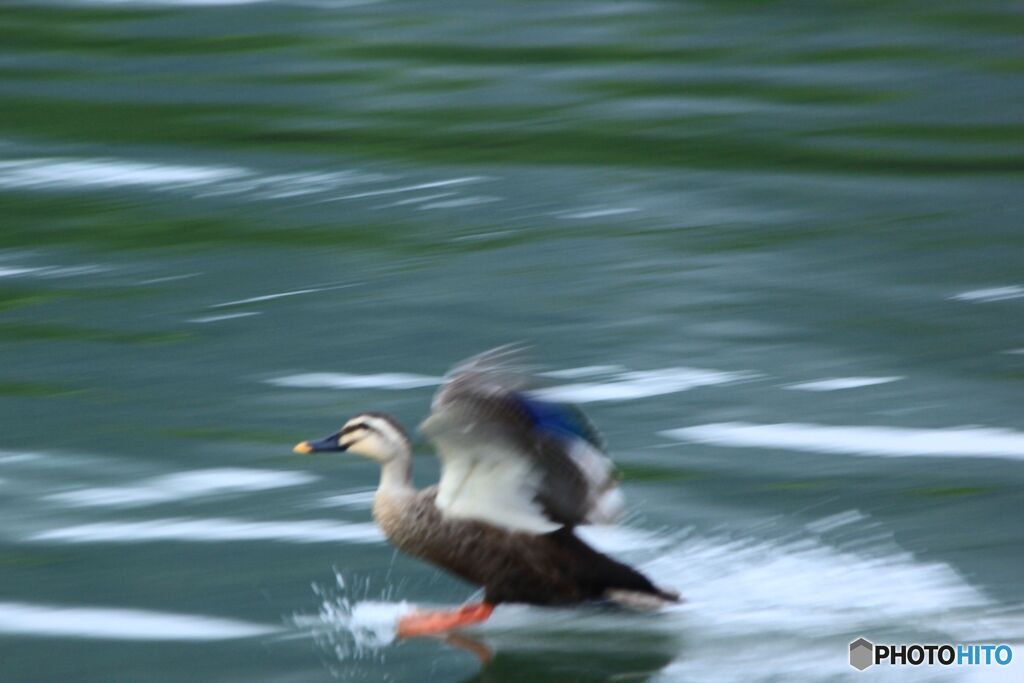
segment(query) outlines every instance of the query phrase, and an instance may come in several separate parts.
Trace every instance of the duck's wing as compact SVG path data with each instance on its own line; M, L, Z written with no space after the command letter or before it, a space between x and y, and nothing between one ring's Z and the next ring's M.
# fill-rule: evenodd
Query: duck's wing
M614 465L606 455L599 434L588 418L575 406L544 401L529 394L525 373L517 366L514 351L504 348L477 356L453 369L433 400L432 413L420 428L436 446L442 467L436 504L445 516L479 520L513 530L544 534L565 526L614 521L622 507Z

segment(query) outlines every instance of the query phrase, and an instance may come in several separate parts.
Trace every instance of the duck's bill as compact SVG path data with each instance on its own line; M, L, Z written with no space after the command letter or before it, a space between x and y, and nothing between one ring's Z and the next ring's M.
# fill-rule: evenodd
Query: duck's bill
M293 452L301 454L308 454L316 452L335 451L343 451L346 449L339 444L340 436L341 436L339 431L320 440L312 441L304 441L298 444L293 448Z

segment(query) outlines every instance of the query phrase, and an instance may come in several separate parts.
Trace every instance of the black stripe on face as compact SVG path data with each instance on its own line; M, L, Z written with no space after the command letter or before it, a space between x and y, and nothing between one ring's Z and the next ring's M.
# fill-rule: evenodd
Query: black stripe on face
M352 425L346 426L341 430L340 434L343 436L362 429L373 430L371 426L364 422L362 422Z

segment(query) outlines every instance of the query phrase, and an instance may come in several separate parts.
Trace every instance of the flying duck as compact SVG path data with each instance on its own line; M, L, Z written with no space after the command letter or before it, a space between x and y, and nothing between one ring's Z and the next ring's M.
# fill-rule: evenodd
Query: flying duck
M638 608L655 608L680 600L677 593L657 587L640 572L591 548L573 532L576 525L613 522L622 509L614 466L606 454L596 428L577 407L542 400L527 391L523 374L513 365L514 351L503 347L474 357L451 370L432 401L432 412L419 428L435 446L442 465L439 484L417 491L412 482L412 447L407 433L391 415L371 411L351 417L338 432L318 441L302 441L293 450L298 453L343 451L376 460L381 466L381 479L373 501L373 517L391 543L402 551L432 563L484 589L483 601L452 611L415 611L400 618L397 635L405 637L435 634L488 619L495 606L504 602L552 605L604 602Z

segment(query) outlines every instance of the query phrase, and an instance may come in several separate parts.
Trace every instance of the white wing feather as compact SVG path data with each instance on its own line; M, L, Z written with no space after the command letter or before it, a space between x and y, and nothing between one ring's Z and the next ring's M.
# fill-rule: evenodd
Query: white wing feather
M513 530L541 534L557 530L561 525L549 520L533 499L537 489L539 473L519 454L504 452L491 446L486 451L475 448L445 449L443 437L437 441L443 467L435 503L444 515L456 518L471 518Z

